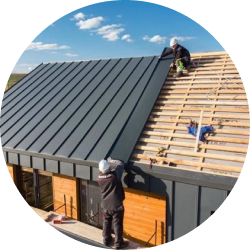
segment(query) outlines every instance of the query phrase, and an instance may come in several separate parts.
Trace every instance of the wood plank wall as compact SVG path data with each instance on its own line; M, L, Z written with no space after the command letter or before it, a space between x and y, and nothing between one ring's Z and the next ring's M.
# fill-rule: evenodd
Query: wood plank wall
M53 190L54 208L57 212L55 213L64 214L65 212L65 208L64 206L61 208L57 210L56 209L63 205L64 203L64 194L66 197L66 206L67 216L75 219L79 219L77 207L78 207L77 192L77 182L76 178L65 176L54 174L52 178L53 182Z
M7 167L12 179L15 184L16 184L16 182L14 174L14 166L11 164L7 164Z
M126 198L124 202L125 209L124 224L124 236L129 239L133 240L141 244L145 245L154 233L155 231L155 221L157 221L157 230L156 245L160 245L165 243L166 227L166 200L164 196L157 195L132 189L125 189ZM147 247L155 245L155 236L150 241Z

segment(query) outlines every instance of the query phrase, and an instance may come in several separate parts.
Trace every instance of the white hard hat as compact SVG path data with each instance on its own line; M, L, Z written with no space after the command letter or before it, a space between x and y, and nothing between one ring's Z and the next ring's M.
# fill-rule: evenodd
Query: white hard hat
M99 169L102 173L103 172L107 171L110 167L109 163L105 160L101 160L99 163Z
M178 44L178 40L176 38L172 38L170 41L170 45L171 47L175 45L176 44Z

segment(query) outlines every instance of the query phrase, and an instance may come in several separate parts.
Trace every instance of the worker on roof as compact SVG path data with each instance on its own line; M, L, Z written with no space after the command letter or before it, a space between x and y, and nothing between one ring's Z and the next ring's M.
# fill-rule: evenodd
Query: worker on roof
M184 75L183 72L183 71L185 68L188 72L190 68L191 58L189 51L186 48L179 44L177 39L176 38L172 38L170 41L170 47L172 48L168 48L159 58L161 58L171 54L174 54L175 60L174 58L174 62L169 66L172 68L176 69L177 73L173 76L176 77L180 77Z
M122 249L128 246L128 241L123 241L123 225L124 211L123 200L125 199L125 195L123 187L121 180L124 169L124 162L117 160L115 160L110 157L106 160L101 160L99 163L99 168L100 172L97 181L100 187L102 203L102 207L104 211L103 215L103 242L106 247L112 245L113 239L111 235L112 221L113 225L115 237L114 245L115 249ZM116 168L111 170L111 165Z

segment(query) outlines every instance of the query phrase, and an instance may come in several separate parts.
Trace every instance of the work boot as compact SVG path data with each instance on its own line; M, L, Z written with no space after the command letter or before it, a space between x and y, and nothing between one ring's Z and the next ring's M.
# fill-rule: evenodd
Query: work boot
M126 248L129 244L129 242L127 241L123 241L119 246L115 246L115 249L122 249Z
M188 74L190 71L190 65L185 68Z
M108 247L114 244L114 238L111 236L108 241L105 242L104 240L104 245Z
M183 71L178 71L177 73L172 76L176 77L179 77L184 76Z

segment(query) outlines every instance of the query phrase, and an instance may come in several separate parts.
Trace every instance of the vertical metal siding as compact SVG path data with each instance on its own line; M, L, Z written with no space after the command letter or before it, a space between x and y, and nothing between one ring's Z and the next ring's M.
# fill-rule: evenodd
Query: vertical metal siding
M166 185L167 201L167 237L168 241L174 240L188 233L197 227L201 224L211 216L211 211L216 211L225 200L225 193L228 191L216 189L204 187L171 181L165 181ZM162 193L162 191L158 193Z
M221 205L223 203L227 196L227 191L223 190L213 189L211 188L201 187L201 191L200 210L200 219L199 224L203 223L206 220L211 216L212 212L216 211Z
M186 184L177 182L176 184L175 182L175 191L174 222L174 238L176 239L184 235L189 232L195 228L194 222L196 214L195 213L195 208L196 190L196 186Z
M225 200L228 194L228 190L222 190L205 187L196 185L192 185L174 181L157 178L146 174L142 172L132 173L124 177L124 181L127 187L158 194L165 195L167 204L166 217L167 242L172 241L188 233L196 228L211 216L211 213L217 210Z

